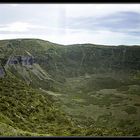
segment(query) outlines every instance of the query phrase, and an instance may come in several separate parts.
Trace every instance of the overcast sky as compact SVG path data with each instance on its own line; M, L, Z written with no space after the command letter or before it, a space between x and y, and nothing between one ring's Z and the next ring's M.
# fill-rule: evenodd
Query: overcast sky
M120 45L124 44L129 45L134 45L140 44L140 4L0 4L0 39L28 38L37 38L47 40L55 43L64 44L87 43L111 45Z

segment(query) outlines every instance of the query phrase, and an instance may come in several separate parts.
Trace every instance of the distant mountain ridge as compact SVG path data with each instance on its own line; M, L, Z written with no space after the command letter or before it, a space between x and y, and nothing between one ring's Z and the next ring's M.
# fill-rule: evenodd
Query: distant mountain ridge
M52 43L51 42L38 39L14 39L10 40L0 40L0 56L1 64L7 67L4 68L12 68L11 71L23 78L26 82L31 83L35 86L37 84L32 82L39 80L43 79L42 78L50 81L52 78L52 81L60 82L64 81L65 77L73 77L82 75L87 74L99 73L103 73L107 71L125 71L130 72L135 71L140 69L140 46L123 46L125 45L113 46L101 45L91 44L87 43L87 44L63 45ZM49 81L48 83L48 87L52 88ZM24 65L20 65L21 62ZM16 72L17 68L19 70ZM2 72L4 70L1 70L1 74ZM23 68L24 70L22 74ZM36 80L32 80L35 78ZM37 80L36 76L38 77Z

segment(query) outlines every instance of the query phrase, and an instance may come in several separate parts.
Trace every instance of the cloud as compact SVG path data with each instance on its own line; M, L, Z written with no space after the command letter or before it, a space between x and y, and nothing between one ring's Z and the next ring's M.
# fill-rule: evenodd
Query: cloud
M15 7L19 6L19 4L9 4L9 6Z
M113 28L115 29L120 28L124 28L122 29L127 28L134 28L139 27L140 19L140 13L127 11L128 12L120 12L113 14L109 16L105 16L105 17L99 19L103 22L99 22L99 26L100 25Z
M13 23L7 24L5 25L1 25L0 27L0 31L14 32L25 32L29 30L30 26L31 25L25 22L15 22Z
M111 44L135 44L140 43L139 39L140 31L140 4L20 4L16 5L6 4L0 4L0 39L8 38L12 38L31 37L40 38L54 42L63 44L84 43Z
M128 44L126 45L133 44L140 44L139 36L135 37L134 36L123 33L113 32L106 30L90 31L83 31L85 30L73 33L70 32L64 35L62 35L60 40L54 37L54 36L51 38L49 39L55 42L57 41L57 43L59 42L66 44L72 44L77 43L75 44L84 43L101 44L110 45L117 45L124 44L122 45Z
M66 7L66 12L68 17L75 17L73 18L82 17L102 17L113 14L119 12L126 12L124 11L136 12L140 13L140 4L67 4L65 5Z
M116 32L128 34L135 35L139 35L140 33L140 13L127 11L125 12L118 12L113 14L107 15L103 17L93 18L95 17L79 17L74 19L74 18L69 19L69 22L67 22L67 26L68 28L77 30L78 29L83 29L91 31L100 31L98 30Z
M0 27L0 31L3 32L7 32L5 33L12 32L16 32L14 33L19 32L28 32L33 30L34 29L38 29L36 30L40 29L38 30L42 29L45 30L43 29L48 29L44 26L36 25L31 23L23 22L12 22L14 23L6 24L7 25L1 24Z
M68 45L66 44L74 44L89 43L96 44L113 45L121 45L119 44L126 45L135 45L140 44L140 41L138 36L134 37L134 36L123 33L114 32L102 30L95 31L79 30L75 32L75 30L70 30L68 29L64 34L62 31L56 34L57 33L50 34L49 32L43 33L35 33L37 34L31 33L33 32L27 34L25 33L18 33L4 34L0 34L0 39L12 39L13 37L16 38L37 38L47 40L56 43Z

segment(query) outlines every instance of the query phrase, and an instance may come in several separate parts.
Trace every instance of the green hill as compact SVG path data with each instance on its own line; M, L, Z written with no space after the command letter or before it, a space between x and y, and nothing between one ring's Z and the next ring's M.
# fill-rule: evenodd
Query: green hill
M110 46L90 44L61 45L38 39L15 39L11 40L0 40L0 47L0 111L1 109L0 118L0 135L5 136L9 135L14 136L26 135L33 136L100 136L106 135L109 136L136 135L140 135L140 103L140 71L140 46Z

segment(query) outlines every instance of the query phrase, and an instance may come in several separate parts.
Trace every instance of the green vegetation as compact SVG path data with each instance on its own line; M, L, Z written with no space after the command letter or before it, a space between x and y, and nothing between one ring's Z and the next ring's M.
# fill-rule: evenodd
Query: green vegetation
M137 113L137 109L136 108L132 106L128 106L125 110L128 114L136 114Z
M1 114L0 117L0 122L5 123L5 125L9 125L5 128L9 129L13 127L15 129L20 129L23 131L27 131L32 133L36 133L50 135L56 135L55 129L59 129L57 127L61 129L64 127L72 127L71 123L69 121L63 112L59 111L59 110L54 104L52 99L50 95L44 94L37 90L31 88L27 85L21 81L20 81L14 77L12 77L8 75L8 76L3 79L0 79L1 90L0 107ZM62 130L59 131L61 136ZM60 121L63 120L63 122Z
M140 101L140 65L139 63L140 59L140 46L108 46L89 44L61 45L37 39L16 39L14 40L4 40L0 41L0 120L0 135L3 136L136 136L140 135L140 121L139 117L140 113L139 103ZM32 64L23 65L18 59L14 62L17 55L29 62L28 57L33 57ZM2 76L2 68L6 74Z

